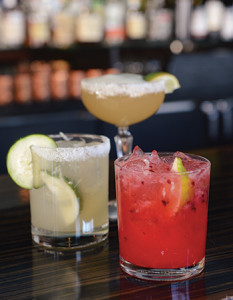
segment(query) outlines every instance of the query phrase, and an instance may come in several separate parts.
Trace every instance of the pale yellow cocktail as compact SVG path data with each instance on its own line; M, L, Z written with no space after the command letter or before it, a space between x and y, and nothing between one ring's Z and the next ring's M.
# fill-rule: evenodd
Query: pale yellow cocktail
M34 187L30 192L30 200L32 231L33 240L37 243L49 247L58 247L82 249L99 243L105 240L108 235L108 187L109 157L110 143L108 138L100 135L76 134L68 135L65 141L60 135L51 136L57 144L58 148L50 148L35 146L31 146L33 171L33 183Z
M131 125L142 121L150 117L157 111L164 100L165 96L165 89L163 81L145 81L141 75L122 73L124 74L116 74L106 75L95 78L86 78L81 82L82 94L82 100L86 108L96 117L108 123L113 124L118 127L127 127Z

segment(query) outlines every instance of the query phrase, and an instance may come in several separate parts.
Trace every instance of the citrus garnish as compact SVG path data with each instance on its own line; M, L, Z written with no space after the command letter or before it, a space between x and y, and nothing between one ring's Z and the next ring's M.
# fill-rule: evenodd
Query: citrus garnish
M167 72L153 72L155 73L150 73L144 76L144 80L149 81L163 80L165 83L165 92L166 94L171 93L175 90L179 88L180 88L180 84L177 78L173 75Z
M44 147L56 148L57 146L54 140L47 135L39 134L32 134L19 139L12 145L8 152L6 160L7 170L10 176L15 183L21 187L27 189L33 189L33 172L32 163L31 146L34 145Z
M180 186L181 190L179 202L179 208L183 207L186 203L192 199L194 193L194 189L192 185L191 186L191 182L187 172L182 162L181 158L177 157L175 157L172 167L172 170L175 172L179 173L180 179Z
M51 194L51 196L48 196L47 199L51 199L57 212L61 217L65 225L69 225L73 223L76 219L79 214L80 208L80 197L78 192L75 188L72 182L66 178L54 176L45 171L40 171L41 178L47 190L47 193Z

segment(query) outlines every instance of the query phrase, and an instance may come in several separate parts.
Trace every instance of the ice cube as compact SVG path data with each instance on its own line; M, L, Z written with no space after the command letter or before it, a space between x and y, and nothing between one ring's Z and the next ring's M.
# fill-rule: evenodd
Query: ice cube
M135 146L131 155L130 158L131 159L135 157L142 157L144 154L143 150L138 146Z
M139 146L135 146L135 147L133 151L129 157L128 157L126 161L127 163L131 161L138 160L139 158L143 158L145 154L144 153L140 147Z
M132 169L136 171L142 171L146 169L149 165L149 161L148 154L147 156L139 146L135 146L135 147L132 153L128 158L128 159L123 162L122 161L122 166Z
M183 153L184 152L176 151L173 155L174 159L176 157L178 157L182 159L182 162L187 161L192 161L193 159L189 156Z
M124 168L126 167L128 169L139 172L143 171L148 168L148 166L147 162L143 159L136 159L136 158L133 160L129 160L124 163Z
M156 163L154 164L159 163L160 159L157 151L155 150L153 150L150 157L149 158L149 159L151 163Z
M170 169L169 165L168 164L164 162L163 158L159 156L156 150L153 150L149 158L150 163L149 168L151 172L158 172L169 171Z

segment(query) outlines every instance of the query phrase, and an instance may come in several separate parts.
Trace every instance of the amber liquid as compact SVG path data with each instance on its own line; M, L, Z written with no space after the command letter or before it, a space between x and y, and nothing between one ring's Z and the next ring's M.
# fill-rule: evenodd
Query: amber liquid
M165 94L163 91L155 93L150 93L141 95L137 97L131 97L127 95L119 95L109 96L105 98L101 98L98 94L98 98L96 93L92 93L82 87L82 100L84 104L88 111L101 120L114 125L118 127L125 127L142 121L150 117L157 111L164 100Z

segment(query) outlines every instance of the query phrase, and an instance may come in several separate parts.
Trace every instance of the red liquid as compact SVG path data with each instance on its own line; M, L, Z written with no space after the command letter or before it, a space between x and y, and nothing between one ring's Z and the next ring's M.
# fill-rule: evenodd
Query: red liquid
M168 171L171 167L167 167L167 171L160 174L158 169L156 172L137 172L125 166L116 165L116 182L118 217L118 223L120 254L121 258L132 264L142 267L160 269L171 269L185 267L194 266L204 258L205 252L207 225L208 197L210 169L210 164L202 162L200 168L189 175L193 191L192 195L188 202L180 208L178 206L181 189L180 179L181 175ZM187 170L192 169L192 166L187 166Z

